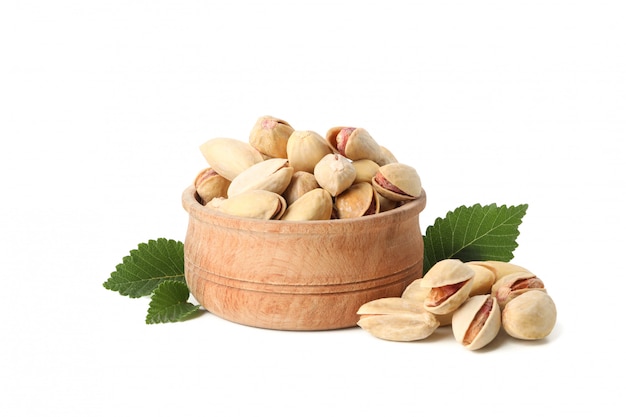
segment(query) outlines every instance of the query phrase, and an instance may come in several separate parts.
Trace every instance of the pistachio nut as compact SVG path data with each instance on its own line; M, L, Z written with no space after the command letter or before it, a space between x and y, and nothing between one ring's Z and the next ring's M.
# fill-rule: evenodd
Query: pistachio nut
M344 191L335 197L335 202L336 214L339 219L354 218L361 217L378 213L380 208L380 204L378 199L378 195L370 183L363 182L354 184Z
M403 297L385 297L383 298L375 299L364 304L362 304L356 313L362 317L374 315L381 315L401 313L411 312L414 313L420 313L425 311L422 303Z
M509 262L490 260L485 261L470 261L466 264L478 265L482 266L491 270L495 275L495 281L496 281L509 274L515 272L530 272L525 268L515 264Z
M381 153L382 155L382 159L378 161L380 165L385 165L391 163L395 163L399 162L398 160L389 149L383 146L380 146Z
M283 197L276 193L265 190L248 190L229 198L222 200L215 208L224 213L241 217L265 220L280 219L286 208L286 203Z
M495 274L492 269L486 267L476 263L467 262L466 265L471 268L474 272L474 278L472 283L472 287L470 293L470 297L476 295L487 294L491 294L492 287L495 281Z
M249 144L263 154L273 158L287 158L287 141L294 130L292 126L284 120L269 116L262 116L257 120L250 133L249 138Z
M312 173L305 171L294 171L289 184L282 194L288 205L292 204L296 200L307 192L320 187Z
M333 153L333 151L322 136L312 131L294 131L288 139L286 151L291 166L297 171L304 171L313 173L316 164L326 155Z
M417 302L422 304L428 295L430 288L426 288L421 285L423 278L418 278L413 281L406 287L401 296L403 298Z
M423 287L421 284L422 278L416 279L407 286L403 292L401 297L403 298L419 304L423 307L424 301L428 295L430 288ZM453 312L445 314L434 314L441 326L447 326L451 324L453 315Z
M477 350L489 344L498 335L501 325L501 311L495 298L488 294L472 296L454 312L452 319L452 329L455 339L465 347L470 350Z
M283 158L271 158L251 166L242 172L233 179L227 191L228 197L232 197L245 191L255 189L267 190L278 194L282 194L290 183L294 169L288 165L288 160Z
M502 326L507 334L515 338L526 340L537 340L547 337L552 331L556 323L557 313L555 304L552 298L544 291L532 290L524 293L507 303L502 312Z
M326 135L326 142L331 146L333 150L345 157L354 161L362 159L369 159L378 162L384 159L380 146L365 129L361 128L347 127L334 127L329 129Z
M367 159L360 159L352 162L356 170L356 177L354 181L355 183L366 182L371 183L373 177L377 172L380 167L377 163L371 160Z
M349 159L339 154L333 153L324 156L316 165L313 172L316 180L320 186L328 191L334 197L350 187L356 178L356 170Z
M427 338L439 327L439 323L433 314L425 311L423 312L400 312L392 314L370 315L359 319L357 325L374 336L381 339L392 341L401 341L406 342L420 340Z
M402 201L413 200L419 197L422 193L421 180L416 170L412 167L408 165L400 163L391 163L380 167L376 174L372 179L372 183L376 190L383 196L394 201Z
M474 273L473 270L458 259L446 259L438 262L432 266L424 276L421 283L423 287L430 288L428 295L424 301L424 305L426 310L436 314L446 314L455 311L462 303L466 301L471 290Z
M208 167L199 172L194 181L195 190L203 205L217 197L226 197L228 188L230 184L230 181L220 175L212 168Z
M213 138L200 145L200 151L210 166L222 176L230 181L242 172L253 165L264 160L263 155L248 143L230 138Z
M504 308L505 305L513 299L525 292L532 290L546 291L543 281L530 272L515 272L507 275L496 281L492 287L491 293L495 296L501 308Z
M287 207L280 220L291 221L330 220L332 212L332 198L329 192L322 188L316 188L304 194Z

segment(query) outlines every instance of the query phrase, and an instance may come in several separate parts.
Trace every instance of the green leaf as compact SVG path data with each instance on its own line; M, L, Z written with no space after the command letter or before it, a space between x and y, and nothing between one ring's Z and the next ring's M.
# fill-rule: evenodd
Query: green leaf
M462 206L448 213L445 218L437 218L433 224L427 228L424 238L424 274L436 263L441 260L451 258L459 259L464 262L474 260L496 260L508 262L513 258L513 252L517 246L516 240L519 235L518 228L528 208L527 204L507 207L494 204L483 206L476 204L470 207Z
M184 282L174 281L162 281L153 293L146 318L146 323L150 324L182 321L189 317L199 310L200 306L191 304L187 301L189 297L189 291L187 286Z
M116 267L116 271L112 272L110 278L102 285L107 289L119 292L120 294L134 298L150 295L161 282L171 280L184 283L184 251L182 242L163 238L139 244L137 248L130 251L130 255L123 258L123 262Z

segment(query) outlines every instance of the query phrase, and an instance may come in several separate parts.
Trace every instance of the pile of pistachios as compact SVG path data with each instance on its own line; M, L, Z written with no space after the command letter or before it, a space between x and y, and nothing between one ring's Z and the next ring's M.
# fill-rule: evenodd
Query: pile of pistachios
M209 166L200 171L194 181L198 200L207 207L227 214L255 219L301 221L356 218L391 210L422 195L421 179L413 167L399 162L389 150L381 145L362 127L331 127L324 137L312 130L296 130L286 121L270 116L262 116L254 125L247 141L222 137L210 139L199 147Z
M509 336L524 340L538 340L547 337L552 331L556 323L556 305L548 294L542 280L525 268L514 264L498 261L480 261L462 262L456 259L447 259L438 262L421 278L414 281L406 288L401 297L392 297L373 300L361 306L357 313L360 317L357 325L379 338L394 341L412 341L424 339L433 334L438 327L451 325L454 339L470 350L478 350L492 342L503 328Z

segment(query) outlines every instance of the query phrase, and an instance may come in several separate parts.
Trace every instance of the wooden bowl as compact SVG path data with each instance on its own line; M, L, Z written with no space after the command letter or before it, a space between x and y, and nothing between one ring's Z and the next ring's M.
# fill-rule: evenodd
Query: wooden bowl
M217 316L243 325L280 330L326 330L353 327L358 320L357 311L362 304L377 298L400 296L408 284L422 276L423 262L423 239L419 223L419 213L425 208L426 195L387 212L355 219L297 222L274 220L266 221L230 216L205 207L198 200L195 188L191 186L184 191L182 198L183 206L190 216L184 247L186 281L192 295L206 309Z

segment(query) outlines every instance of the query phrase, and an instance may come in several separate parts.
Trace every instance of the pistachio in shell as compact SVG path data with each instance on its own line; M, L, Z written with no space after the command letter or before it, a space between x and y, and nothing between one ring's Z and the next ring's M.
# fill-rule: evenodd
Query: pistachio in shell
M380 209L380 204L378 199L378 195L370 183L362 182L354 184L344 191L335 197L335 202L336 214L339 219L356 218L378 213Z
M424 301L424 305L426 310L436 314L446 314L455 311L469 296L471 289L474 271L458 259L446 259L438 262L432 266L424 276L421 283L423 287L430 288L428 295Z
M477 350L485 346L495 339L501 327L501 311L495 298L488 294L472 296L454 312L452 319L452 329L455 339L465 347L470 350Z
M465 264L469 267L474 271L474 278L472 282L472 286L470 294L470 297L476 295L487 294L491 294L492 287L495 282L495 274L492 269L481 265L477 263L466 262Z
M294 171L289 184L282 194L288 205L292 204L293 202L306 193L312 190L320 187L312 173L305 171Z
M394 201L404 201L413 200L419 197L422 193L421 180L415 168L405 164L399 163L391 163L386 165L381 166L372 180L372 184L377 191L383 196Z
M282 194L290 183L293 172L293 168L289 166L287 159L281 158L270 158L251 166L242 172L233 179L228 189L228 197L232 197L245 191L255 189L267 190L278 194Z
M248 190L229 198L223 200L215 207L222 212L231 215L248 218L265 220L280 219L286 208L286 203L283 197L276 193L265 190Z
M333 150L326 142L322 136L312 131L294 131L288 139L286 151L291 166L297 171L304 171L313 173L315 166L325 155L332 154Z
M332 198L329 192L322 188L315 188L300 197L287 207L280 220L289 221L302 221L325 220L330 220L332 211Z
M316 180L321 187L325 189L334 197L350 187L353 183L356 177L356 170L349 159L339 154L333 153L324 156L316 165L313 172Z
M502 326L507 334L515 338L525 340L536 340L545 338L551 333L556 324L557 314L556 306L552 298L545 291L532 290L524 293L507 303L502 312Z
M249 135L249 143L261 153L273 158L287 158L287 142L294 129L290 124L283 120L272 116L263 116L258 118Z
M391 163L395 163L399 162L398 160L392 152L387 148L383 146L380 146L381 153L382 155L382 159L378 161L380 165L385 165Z
M529 270L523 267L509 262L501 261L489 260L484 261L470 261L466 264L475 265L479 265L489 269L495 274L495 282L507 275L516 272L530 272Z
M523 272L514 272L506 275L494 283L491 290L491 294L495 296L501 308L504 308L505 305L513 299L526 292L533 290L546 291L543 281L531 272Z
M424 287L421 285L423 278L419 278L414 280L406 287L401 296L403 298L411 300L422 304L426 298L431 288Z
M422 303L402 297L384 297L367 302L358 309L357 314L361 317L356 324L376 337L387 340L396 341L414 341L426 338L432 334L440 325L438 321L434 315L424 310Z
M202 203L204 205L216 197L227 197L227 191L231 182L217 173L213 168L209 167L199 172L194 181L194 185L196 189L196 192Z
M362 159L351 162L355 168L357 173L354 183L367 182L371 183L373 177L377 172L380 167L377 163L371 160L367 159Z
M418 312L406 311L389 314L368 314L362 317L358 320L357 325L371 334L378 338L391 341L408 342L420 340L427 338L439 327L439 323L433 314L426 311Z
M200 151L210 166L223 177L231 181L242 172L253 165L264 160L263 155L248 143L236 139L219 137L211 139L200 145Z
M402 297L385 297L372 300L364 304L357 310L357 314L362 317L374 315L393 314L407 312L420 313L425 311L422 304L414 300Z
M385 159L379 145L369 133L363 128L338 126L332 128L327 131L326 138L327 143L337 152L343 156L354 161L362 159L369 159L378 162Z
M413 281L406 287L401 296L403 298L411 301L415 303L419 303L423 309L424 302L430 292L430 288L423 287L421 284L423 278L418 278ZM434 314L441 326L447 326L451 324L453 315L453 312L449 313L443 314Z

